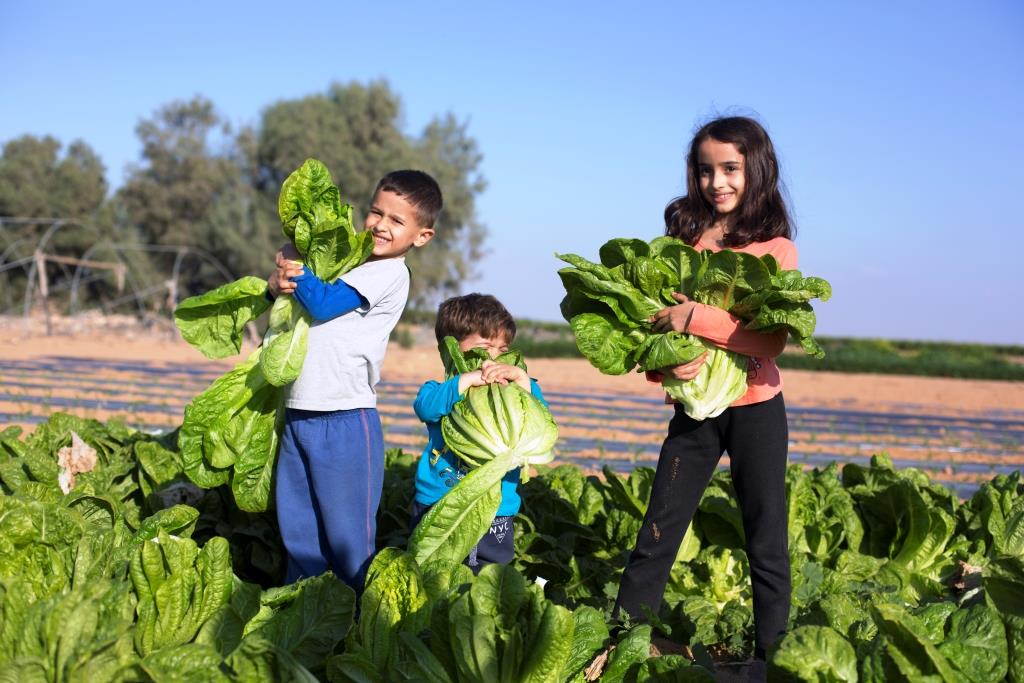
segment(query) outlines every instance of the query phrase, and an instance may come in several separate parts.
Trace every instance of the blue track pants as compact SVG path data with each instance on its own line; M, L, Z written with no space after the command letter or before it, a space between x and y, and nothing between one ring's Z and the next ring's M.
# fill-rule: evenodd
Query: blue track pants
M288 557L287 582L292 583L300 578L319 575L329 569L358 592L362 590L366 571L375 551L376 517L381 495L384 470L384 450L380 418L375 408L325 412L288 409L276 468L275 489L278 522Z

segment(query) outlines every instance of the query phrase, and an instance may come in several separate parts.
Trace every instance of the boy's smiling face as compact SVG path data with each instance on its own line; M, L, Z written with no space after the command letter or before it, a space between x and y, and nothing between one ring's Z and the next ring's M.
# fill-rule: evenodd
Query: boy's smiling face
M410 248L424 246L434 235L434 228L422 226L417 209L402 196L386 190L377 192L372 200L371 207L364 222L364 229L372 232L375 238L372 254L373 259L393 258L404 255Z

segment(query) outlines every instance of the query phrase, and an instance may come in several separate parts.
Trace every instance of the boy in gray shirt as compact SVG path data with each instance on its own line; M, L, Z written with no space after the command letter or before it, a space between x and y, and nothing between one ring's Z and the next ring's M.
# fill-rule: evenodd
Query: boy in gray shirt
M394 171L379 181L364 228L373 232L375 240L371 259L328 285L291 259L298 255L288 248L277 255L277 269L267 281L271 295L293 294L315 320L309 331L307 352L300 375L290 387L275 476L275 492L278 522L288 557L287 583L330 570L359 592L375 550L376 516L383 482L384 448L375 390L389 337L407 303L410 275L403 256L412 248L425 245L434 234L433 226L443 202L437 181L421 171Z

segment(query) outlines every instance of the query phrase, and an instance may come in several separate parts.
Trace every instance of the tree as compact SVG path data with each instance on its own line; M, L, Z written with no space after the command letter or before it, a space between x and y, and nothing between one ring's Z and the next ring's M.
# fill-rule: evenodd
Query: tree
M143 164L132 169L118 196L131 222L137 227L143 242L171 247L184 246L199 248L216 255L234 278L249 274L269 272L277 242L272 238L269 222L258 219L258 199L249 168L252 132L245 129L236 135L216 111L212 102L198 96L189 101L176 101L161 107L152 118L141 121L136 129L143 146ZM202 260L189 269L184 295L211 289L224 283L226 275ZM169 272L174 253L160 259L164 273Z
M43 251L62 257L81 257L102 238L112 236L115 226L106 198L107 186L104 167L98 155L84 141L74 140L62 154L62 143L52 136L37 137L27 134L4 143L0 160L0 216L42 219L38 222L7 222L0 233L0 252L5 263L21 261L22 266L4 269L0 283L4 295L0 308L10 310L23 301L30 267L27 263L53 223L47 219L61 219L66 222L48 238ZM52 296L64 296L76 267L72 262L50 262L45 266ZM104 286L95 280L90 280L89 291L98 290Z
M94 216L106 198L107 186L104 167L99 158L87 144L79 140L72 141L62 159L60 152L62 144L51 135L40 138L30 135L23 135L4 144L0 164L0 216L12 216L36 218L47 217L87 220Z
M392 169L419 168L432 174L441 185L446 202L432 243L408 260L413 271L411 298L413 305L427 305L439 296L457 291L470 272L485 233L475 214L475 198L485 186L478 172L481 156L465 125L450 115L433 120L417 138L405 135L400 128L401 101L385 82L380 81L367 84L332 85L326 93L276 102L264 111L258 128L233 132L209 101L199 96L187 102L172 102L138 125L137 132L143 144L143 163L132 169L117 198L146 243L195 246L217 254L234 276L267 274L273 268L273 254L284 240L277 212L277 197L284 179L308 157L318 158L329 167L345 201L353 204L360 225L379 177ZM191 271L185 294L211 289L224 283L224 276L207 266ZM163 259L163 272L170 268L169 259Z
M437 296L460 292L464 282L476 276L471 267L481 254L486 228L478 221L475 211L475 197L486 188L486 183L478 170L482 157L474 140L468 136L465 123L459 123L453 115L449 114L428 124L416 146L419 167L431 174L440 184L444 197L444 208L438 221L438 228L432 241L425 249L415 250L408 259L414 278L422 284L412 293L414 305L425 305Z

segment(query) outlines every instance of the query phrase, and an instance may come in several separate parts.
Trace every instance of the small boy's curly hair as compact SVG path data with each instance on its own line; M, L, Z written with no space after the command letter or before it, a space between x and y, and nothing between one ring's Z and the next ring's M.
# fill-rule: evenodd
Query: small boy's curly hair
M493 339L503 337L510 345L516 336L516 324L510 313L494 296L477 293L472 293L450 298L441 303L436 316L435 333L438 343L449 335L459 341L474 333L486 338Z

